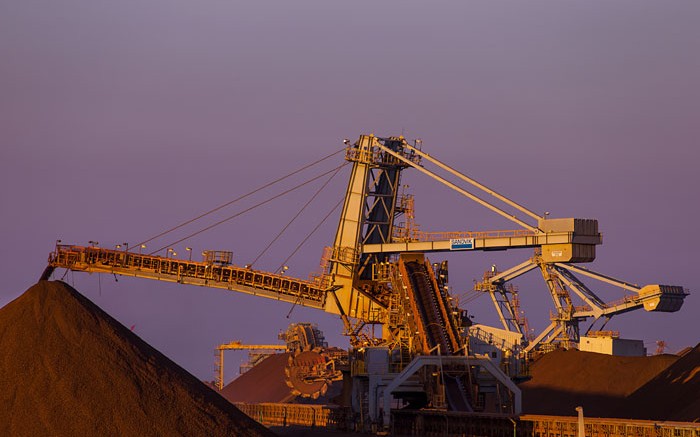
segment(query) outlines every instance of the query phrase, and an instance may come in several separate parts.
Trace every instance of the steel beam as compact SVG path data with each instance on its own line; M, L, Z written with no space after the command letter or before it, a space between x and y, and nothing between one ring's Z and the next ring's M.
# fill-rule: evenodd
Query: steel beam
M464 365L467 369L471 366L482 366L501 383L513 393L514 403L514 415L518 415L522 413L522 392L512 380L506 375L486 356L451 356L419 355L399 374L388 384L384 391L383 404L383 423L386 428L390 425L391 401L393 399L392 392L423 367L427 365L440 366L453 364Z
M604 282L617 286L630 291L639 292L640 287L634 284L619 280L612 277L595 272L588 269L583 268L566 263L555 263L556 266L562 267L566 269L598 280Z
M402 161L439 182L476 202L485 207L495 212L505 218L535 233L541 232L539 229L519 219L513 215L501 209L482 199L468 191L461 188L441 177L415 163L403 156L380 144L377 144L377 147L389 154Z
M535 219L539 221L542 217L523 206L513 201L493 190L473 179L465 175L418 149L406 144L407 148L418 155L422 158L431 162L446 171L452 174L498 199L512 207L517 209Z

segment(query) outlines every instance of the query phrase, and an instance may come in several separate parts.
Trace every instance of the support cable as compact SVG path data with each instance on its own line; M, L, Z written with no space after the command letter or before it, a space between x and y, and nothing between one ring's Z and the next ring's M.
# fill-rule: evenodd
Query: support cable
M249 265L251 268L267 251L284 233L291 225L327 186L335 176L339 173L343 166L341 166L332 174L297 213L282 229L273 239L259 254Z
M302 187L335 171L348 164L345 163L337 167L323 173L282 192L274 196L256 204L244 210L221 220L200 230L190 234L178 240L164 246L149 253L149 255L152 255L184 241L211 229L241 215L270 202Z
M275 271L281 271L288 262L306 242L320 227L344 201L344 197L336 204L316 226L297 246L294 250L282 263ZM301 302L302 297L300 292L298 297L292 305L286 317L288 319L299 302ZM342 307L338 303L338 307L342 313ZM336 293L333 290L334 298Z
M469 198L487 208L495 212L505 218L514 222L535 234L541 233L542 231L519 219L515 216L497 207L466 190L461 188L410 160L401 154L394 151L377 142L377 147L384 152L392 156L434 179L446 186Z
M476 187L496 198L528 215L536 220L542 219L542 217L525 207L515 202L503 195L456 170L420 150L406 143L407 148L411 151L417 154L422 158L427 160L454 175Z
M460 304L467 304L472 302L476 300L486 293L480 292L471 291L467 291L460 296Z
M304 166L286 175L265 184L257 188L250 192L203 213L198 216L186 221L137 244L135 247L143 245L176 230L204 217L220 210L232 204L250 196L260 191L278 183L313 166L322 162L336 155L341 152L345 151L345 147L322 158Z
M333 207L315 227L296 247L292 253L283 261L276 271L280 271L307 241L320 227L330 216L343 202L345 198L343 198Z

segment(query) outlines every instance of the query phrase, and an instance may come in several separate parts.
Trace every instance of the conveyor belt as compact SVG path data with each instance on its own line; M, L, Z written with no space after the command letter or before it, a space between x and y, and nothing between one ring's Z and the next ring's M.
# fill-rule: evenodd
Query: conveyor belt
M438 297L428 275L425 265L417 262L410 262L405 264L410 280L414 298L420 313L420 317L425 331L430 349L432 349L439 344L441 352L451 354L453 350L448 341L448 337L446 332L445 321L440 311Z
M115 274L232 290L315 308L324 309L327 292L323 285L286 276L233 265L223 265L170 258L96 247L86 247L71 245L57 245L56 250L50 254L49 264L41 279L48 279L55 268L63 268L78 271Z
M459 334L449 313L450 307L445 293L441 293L427 263L422 263L415 261L404 262L404 268L408 275L408 282L410 286L409 295L418 311L419 315L415 320L421 324L420 331L424 332L430 351L439 345L440 354L453 355L461 349L458 339ZM473 411L469 401L469 391L460 377L445 376L444 380L447 399L450 409L454 411Z

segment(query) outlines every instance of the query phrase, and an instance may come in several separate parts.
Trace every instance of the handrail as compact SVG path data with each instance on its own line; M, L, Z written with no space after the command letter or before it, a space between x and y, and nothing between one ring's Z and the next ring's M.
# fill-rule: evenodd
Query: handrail
M528 230L505 230L483 231L435 231L431 232L425 231L419 231L417 230L412 232L408 237L408 239L416 241L439 241L464 238L494 238L532 236L540 235ZM397 236L401 239L407 237L401 236Z
M322 278L318 281L307 281L279 274L270 273L240 266L184 260L117 250L106 249L92 246L88 247L72 245L57 245L55 251L49 255L49 265L55 268L64 268L76 271L90 271L130 275L158 279L167 279L182 283L191 283L231 289L237 285L275 293L278 297L285 296L286 300L297 299L304 304L311 304L322 308L328 290L318 286L326 282Z
M327 429L346 429L352 417L352 411L348 408L329 405L310 405L275 403L261 403L257 404L243 403L233 403L237 408L250 417L260 423L266 426L293 426L316 427Z

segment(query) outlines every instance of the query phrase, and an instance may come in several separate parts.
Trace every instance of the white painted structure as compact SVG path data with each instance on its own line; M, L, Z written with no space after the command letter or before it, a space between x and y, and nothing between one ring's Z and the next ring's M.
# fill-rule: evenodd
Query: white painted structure
M610 336L602 337L580 337L579 350L619 356L646 356L646 350L642 340L621 339Z

